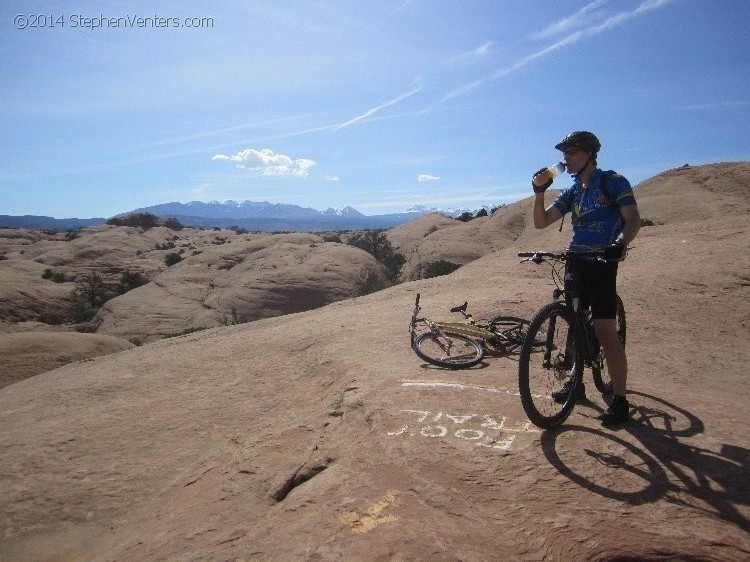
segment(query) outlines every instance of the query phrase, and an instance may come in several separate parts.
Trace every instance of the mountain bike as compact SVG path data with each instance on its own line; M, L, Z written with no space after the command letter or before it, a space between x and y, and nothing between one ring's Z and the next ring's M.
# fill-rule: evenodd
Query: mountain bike
M512 316L496 316L485 322L474 320L472 314L467 313L468 303L449 309L453 313L461 313L465 320L458 322L435 321L420 316L420 294L417 295L409 329L412 349L422 359L431 364L452 369L468 368L481 362L486 353L499 354L506 353L510 347L523 345L530 324L528 320ZM427 331L419 332L419 325L425 327ZM544 343L542 339L537 341L538 346Z
M574 289L566 286L564 276L566 260L576 259L605 261L601 251L567 251L559 253L541 252L520 252L518 256L536 264L547 263L552 267L552 276L557 288L553 292L553 301L540 309L532 319L519 357L519 389L523 407L530 421L540 428L548 429L562 424L572 411L579 385L583 384L583 367L589 367L597 390L603 394L612 393L612 387L603 350L595 334L590 308L582 306ZM617 299L616 319L618 336L624 347L626 339L626 322L623 302L618 294ZM559 392L569 380L572 388L564 403L560 404L552 398L553 393ZM541 348L534 343L540 334L544 334L545 343Z

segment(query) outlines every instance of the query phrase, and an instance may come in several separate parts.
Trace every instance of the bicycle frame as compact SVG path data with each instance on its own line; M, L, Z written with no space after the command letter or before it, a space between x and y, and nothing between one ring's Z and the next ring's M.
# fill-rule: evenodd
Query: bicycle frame
M476 339L481 343L490 342L494 345L501 343L506 344L514 344L508 334L510 330L505 332L494 331L488 326L476 323L472 314L466 312L468 301L460 306L452 308L450 312L460 312L466 320L459 322L434 321L418 315L421 310L419 303L421 294L417 294L414 310L410 326L411 340L413 345L416 335L416 326L419 322L424 324L439 337L450 343L450 334L457 334ZM449 352L449 347L444 350Z
M589 309L582 309L579 297L574 290L565 288L564 275L553 263L552 268L552 276L556 286L553 292L553 302L563 301L573 312L576 320L575 327L584 345L583 354L586 366L591 367L595 361L599 360L597 356L599 343L596 337ZM571 257L576 256L603 261L600 252L588 252L572 253L564 252L557 254L544 252L526 253L518 253L519 257L524 257L524 261L532 261L537 264L551 260L563 265ZM550 327L545 348L544 363L545 367L551 367L551 340L555 325L555 317L550 319ZM575 334L569 333L565 351L569 351Z
M604 378L606 371L606 358L595 333L589 307L585 306L574 284L566 284L562 272L562 264L569 264L569 258L598 259L605 258L602 251L591 252L533 253L518 253L519 257L538 264L546 261L551 266L553 280L557 286L554 290L552 302L544 305L534 316L519 357L519 393L524 410L534 424L546 430L562 424L570 414L578 398L584 369L590 367L595 385L602 394L611 392L611 381ZM623 346L625 335L625 312L621 299L617 296L617 318L621 320L622 333L618 328L618 335ZM534 338L545 328L547 333L538 339L543 342L542 353L535 353L532 347Z
M438 338L438 342L441 346L446 354L450 354L452 343L451 338L442 330L440 325L424 317L420 317L419 314L421 308L419 304L420 298L419 292L416 297L415 305L409 328L410 334L411 346L414 347L416 336L416 327L418 323L422 323L426 325L430 331L434 332Z

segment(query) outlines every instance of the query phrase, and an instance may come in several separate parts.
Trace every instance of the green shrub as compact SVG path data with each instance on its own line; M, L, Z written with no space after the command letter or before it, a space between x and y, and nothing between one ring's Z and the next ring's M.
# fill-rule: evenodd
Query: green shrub
M167 218L164 223L164 226L168 228L173 230L178 231L182 230L184 228L182 224L175 218Z
M430 263L426 268L423 277L426 279L450 274L460 268L462 265L443 260Z
M357 233L348 240L347 244L361 249L373 255L384 267L386 271L387 278L392 282L396 280L401 268L406 261L405 257L401 254L395 252L390 242L387 238L383 230L372 230L359 233Z
M74 289L72 290L71 297L77 314L88 309L97 309L106 302L113 296L114 292L97 273L91 273L80 276L76 281Z
M106 221L107 225L122 226L140 227L144 230L147 230L158 225L159 220L157 216L149 213L135 213L122 217L113 217Z
M86 308L75 309L73 316L73 320L76 322L86 322L94 318L99 311L99 307L84 307Z
M167 266L170 267L182 261L182 257L177 253L170 253L165 256L164 261Z
M139 272L133 272L127 269L121 273L120 280L116 287L117 294L123 294L131 290L148 283L149 282L147 278Z

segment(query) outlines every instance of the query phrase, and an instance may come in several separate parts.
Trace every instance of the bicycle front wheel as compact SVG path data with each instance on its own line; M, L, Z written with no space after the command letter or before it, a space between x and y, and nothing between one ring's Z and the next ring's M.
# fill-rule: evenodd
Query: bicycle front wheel
M422 359L431 364L452 369L468 368L481 362L484 356L484 348L476 341L464 335L444 332L442 336L429 331L417 337L413 345L414 352Z
M562 302L553 302L540 309L531 321L519 358L519 390L522 404L525 412L531 422L538 427L548 429L562 424L570 414L574 406L578 388L582 383L583 359L582 346L577 332L574 312ZM538 346L539 339L544 339L544 345Z
M598 391L603 394L612 394L612 383L609 374L607 362L599 343L597 341L597 356L592 369L592 377ZM626 341L626 321L624 305L619 295L617 295L617 306L616 317L618 337L624 349Z

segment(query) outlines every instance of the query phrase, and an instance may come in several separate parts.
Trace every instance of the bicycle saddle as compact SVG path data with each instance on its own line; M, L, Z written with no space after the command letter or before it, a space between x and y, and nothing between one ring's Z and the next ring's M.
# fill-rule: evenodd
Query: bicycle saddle
M450 309L450 312L466 312L468 305L468 301L466 301L461 305Z

